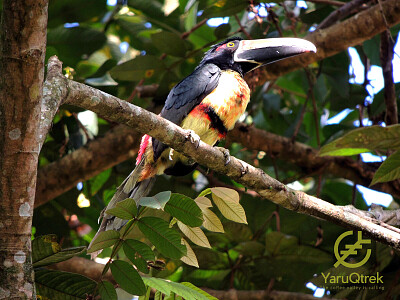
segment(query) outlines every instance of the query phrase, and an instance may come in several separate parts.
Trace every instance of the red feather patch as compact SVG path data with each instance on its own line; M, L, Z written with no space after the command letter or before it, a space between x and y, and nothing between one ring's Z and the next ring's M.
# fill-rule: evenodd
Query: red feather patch
M144 154L149 143L150 136L146 134L142 137L139 152L136 160L136 164L137 166L140 162Z

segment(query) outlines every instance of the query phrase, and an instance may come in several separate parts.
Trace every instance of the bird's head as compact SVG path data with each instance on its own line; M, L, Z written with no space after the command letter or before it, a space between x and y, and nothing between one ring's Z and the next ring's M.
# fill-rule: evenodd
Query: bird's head
M232 69L242 74L243 74L261 66L267 64L293 56L309 52L316 52L316 47L310 42L306 40L297 38L276 38L249 40L244 40L238 37L233 37L213 46L210 50L206 52L201 64L212 63L223 69Z

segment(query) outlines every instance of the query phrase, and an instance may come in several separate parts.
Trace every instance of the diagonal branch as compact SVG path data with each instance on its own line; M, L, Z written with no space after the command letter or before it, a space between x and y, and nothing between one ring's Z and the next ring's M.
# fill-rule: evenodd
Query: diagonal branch
M188 132L176 125L150 112L83 84L68 80L66 85L57 87L68 92L62 102L91 110L111 120L125 124L139 131L150 135L199 163L217 172L224 174L247 187L255 191L264 199L269 200L287 209L326 220L351 229L363 231L369 237L400 250L400 234L389 228L385 228L358 216L352 212L299 191L292 190L283 184L267 175L263 170L254 167L232 156L229 164L225 164L226 159L221 151L202 142L197 147L190 140Z

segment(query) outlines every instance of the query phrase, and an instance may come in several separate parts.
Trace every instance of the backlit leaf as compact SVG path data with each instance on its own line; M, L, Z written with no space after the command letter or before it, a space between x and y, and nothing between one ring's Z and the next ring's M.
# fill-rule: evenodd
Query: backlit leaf
M201 229L200 227L191 227L187 226L181 222L179 221L178 220L177 224L179 228L182 232L184 234L194 243L200 246L208 248L212 248L207 238L204 233Z
M247 224L247 220L246 217L245 212L242 206L236 201L235 200L223 199L217 196L213 193L212 197L214 202L224 217L228 219L239 223L243 223Z
M396 152L389 156L381 165L376 172L371 183L371 185L373 185L377 183L382 182L392 181L397 179L400 178L400 151L396 151Z
M322 147L319 156L332 155L352 155L365 152L369 152L371 150L377 150L400 149L400 124L384 127L378 126L374 126L358 128L346 134L340 138Z
M197 258L193 250L190 246L188 242L184 239L182 237L182 243L186 246L187 252L187 254L181 258L181 261L187 264L198 268L199 266Z

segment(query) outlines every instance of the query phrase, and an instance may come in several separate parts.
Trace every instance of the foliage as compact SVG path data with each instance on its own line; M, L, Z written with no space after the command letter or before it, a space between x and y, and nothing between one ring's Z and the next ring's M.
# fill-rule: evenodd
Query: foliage
M331 269L334 263L333 247L337 237L345 230L337 225L285 210L258 198L238 184L219 174L211 174L201 168L186 177L160 176L150 195L140 200L141 209L137 210L130 198L106 212L129 221L122 232L109 231L98 236L90 251L104 250L99 257L112 258L108 264L118 284L129 292L146 295L149 287L157 289L155 297L179 295L186 298L188 294L200 299L209 297L191 285L219 289L264 290L268 288L300 293L312 293L305 285L311 281L321 287L320 274ZM63 61L68 78L85 83L150 110L157 111L162 106L171 87L193 71L209 46L229 36L264 38L283 36L304 36L337 8L331 4L307 2L307 9L295 6L295 1L277 1L278 5L243 1L196 1L130 0L127 6L108 6L106 0L84 1L50 0L47 57L56 54ZM346 51L302 69L287 74L267 84L258 81L259 70L247 77L252 89L251 102L242 121L263 130L294 139L315 148L323 147L320 153L353 155L360 153L359 148L379 154L392 154L375 174L374 183L397 179L399 174L398 147L395 132L398 125L383 128L385 105L383 92L370 96L368 79L355 82L349 73L350 57ZM77 255L88 245L98 227L97 218L110 200L116 188L131 171L134 165L128 161L101 172L82 184L82 190L73 189L35 210L33 223L37 236L52 233L62 238L64 250L56 243L52 235L34 240L34 266L39 267ZM244 148L241 144L227 142L222 144L235 156L256 166L285 183L299 182L304 190L336 205L354 204L359 210L368 208L361 194L349 182L318 170L295 166L296 158L283 159L275 154ZM40 168L69 155L95 138L103 137L115 124L99 117L87 129L79 118L80 109L64 105L57 114L40 155ZM85 293L98 292L103 299L116 299L114 286L106 281L94 282L86 278L36 268L38 294L53 293L55 287L65 287L60 296L46 296L52 299L83 299ZM399 268L398 255L376 242L372 247L374 255L364 267L363 274L372 274L378 270L383 274L385 291L398 289L396 272ZM364 65L379 64L379 36L356 47ZM380 290L361 291L355 289L331 290L329 294L344 298L372 298L380 294ZM207 18L229 17L226 23L213 27L204 22ZM348 114L336 124L325 123L329 119L346 109ZM368 145L355 145L354 135L361 134L370 140ZM358 128L360 118L367 119L377 127ZM89 201L90 206L77 205L78 195ZM153 88L150 94L140 93L135 87ZM61 284L65 281L79 286L72 290ZM235 187L241 194L235 193L232 189L214 188L216 186ZM395 26L390 32L396 38L399 26ZM340 272L348 274L354 270L342 268ZM400 89L396 84L396 95L398 100ZM396 198L391 208L399 207ZM138 271L152 277L140 277ZM371 170L376 171L376 165L371 163ZM394 140L386 132L393 131ZM362 253L353 259L363 259ZM82 173L81 168L70 172Z

